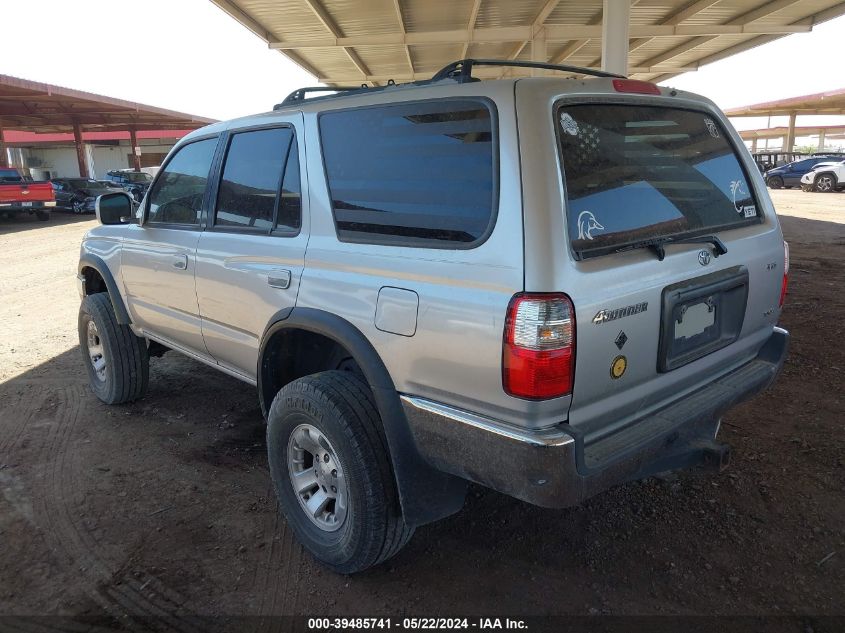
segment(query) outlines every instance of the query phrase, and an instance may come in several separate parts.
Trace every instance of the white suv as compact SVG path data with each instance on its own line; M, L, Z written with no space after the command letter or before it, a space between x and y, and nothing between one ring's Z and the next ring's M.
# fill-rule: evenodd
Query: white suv
M813 170L803 175L801 179L802 190L807 191L816 191L824 193L830 193L845 188L845 161L827 162L814 166Z

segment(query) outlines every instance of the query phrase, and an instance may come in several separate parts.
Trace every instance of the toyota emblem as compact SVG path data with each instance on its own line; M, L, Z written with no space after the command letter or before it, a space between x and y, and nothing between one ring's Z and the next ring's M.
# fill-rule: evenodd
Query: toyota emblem
M698 254L698 260L701 266L705 266L709 264L711 260L711 253L707 250L701 250Z

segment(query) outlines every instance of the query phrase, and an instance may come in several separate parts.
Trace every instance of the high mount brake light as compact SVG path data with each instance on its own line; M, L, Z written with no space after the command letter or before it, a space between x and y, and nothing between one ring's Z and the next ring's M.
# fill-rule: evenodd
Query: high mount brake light
M659 95L661 94L658 86L650 82L628 79L613 79L612 83L615 91L625 93Z
M514 296L509 304L505 326L503 350L503 387L509 395L529 399L548 399L571 394L574 375L575 349L575 319L574 308L569 297L561 293L547 294L521 293Z
M784 249L784 265L782 283L779 303L779 307L783 307L787 293L789 266L790 266L789 245L785 240L783 243Z

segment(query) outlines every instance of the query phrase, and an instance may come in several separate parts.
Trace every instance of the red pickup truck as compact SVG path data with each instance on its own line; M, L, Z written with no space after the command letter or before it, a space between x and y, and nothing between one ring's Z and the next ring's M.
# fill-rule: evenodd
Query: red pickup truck
M46 221L50 219L50 209L56 205L53 187L49 181L27 181L16 168L0 167L0 215L4 214L10 218L22 212L36 215L39 220Z

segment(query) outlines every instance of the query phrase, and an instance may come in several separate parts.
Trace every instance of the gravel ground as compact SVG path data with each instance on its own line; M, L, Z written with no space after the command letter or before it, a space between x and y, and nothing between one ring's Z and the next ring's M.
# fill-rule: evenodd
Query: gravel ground
M298 547L278 512L268 477L262 420L253 388L173 353L153 361L150 395L130 406L105 407L87 389L75 332L78 303L74 282L79 240L94 221L56 215L51 223L0 220L0 489L0 614L144 615L401 614L812 614L845 615L845 444L843 428L845 195L772 191L792 252L790 291L782 322L794 335L789 361L775 389L725 416L721 438L733 445L732 468L718 476L676 475L618 487L574 508L550 512L474 486L461 514L418 530L410 545L386 566L350 578L325 571Z

